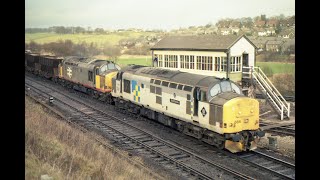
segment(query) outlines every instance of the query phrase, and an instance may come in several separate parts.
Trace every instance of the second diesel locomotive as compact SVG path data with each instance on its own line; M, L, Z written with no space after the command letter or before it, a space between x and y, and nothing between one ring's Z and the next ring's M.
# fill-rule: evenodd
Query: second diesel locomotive
M229 80L223 79L218 79L212 76L206 76L177 71L167 70L149 67L145 67L136 65L127 68L118 72L116 77L112 78L112 94L116 106L160 122L165 125L172 127L186 134L202 140L210 144L218 147L227 149L233 153L243 151L255 149L258 138L264 136L264 132L259 130L259 104L257 100L243 96L241 90L236 84Z

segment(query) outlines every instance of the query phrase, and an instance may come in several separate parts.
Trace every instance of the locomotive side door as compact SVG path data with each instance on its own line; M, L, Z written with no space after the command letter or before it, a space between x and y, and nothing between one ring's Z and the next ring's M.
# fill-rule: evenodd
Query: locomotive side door
M199 87L195 87L194 90L193 96L194 102L194 109L193 116L198 116L198 109L200 97L200 89Z
M118 94L118 92L122 93L122 78L123 72L119 72L117 73L116 84L116 91Z

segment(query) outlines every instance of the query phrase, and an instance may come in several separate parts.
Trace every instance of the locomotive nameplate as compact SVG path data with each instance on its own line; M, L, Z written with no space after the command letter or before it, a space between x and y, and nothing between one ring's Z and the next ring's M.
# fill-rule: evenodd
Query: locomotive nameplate
M170 102L176 104L180 105L180 101L174 99L170 99Z

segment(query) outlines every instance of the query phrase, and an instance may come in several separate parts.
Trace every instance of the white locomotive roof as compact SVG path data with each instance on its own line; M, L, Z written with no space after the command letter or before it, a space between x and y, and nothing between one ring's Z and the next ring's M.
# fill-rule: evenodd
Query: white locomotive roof
M123 70L125 72L131 73L137 75L146 76L151 78L164 80L188 85L195 86L207 87L213 84L217 83L221 81L221 79L219 79L214 76L208 76L195 74L174 70L170 70L152 67L148 67L137 65L133 65L135 66L130 66Z

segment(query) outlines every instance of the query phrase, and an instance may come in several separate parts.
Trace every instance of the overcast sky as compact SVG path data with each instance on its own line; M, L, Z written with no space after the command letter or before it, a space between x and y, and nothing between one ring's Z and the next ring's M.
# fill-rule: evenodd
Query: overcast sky
M77 26L90 27L94 28L98 27L110 29L127 28L162 29L170 29L182 27L205 25L209 23L215 23L222 18L229 18L254 17L265 13L267 17L283 14L287 16L295 15L295 0L25 0L25 27L32 27L69 26Z

